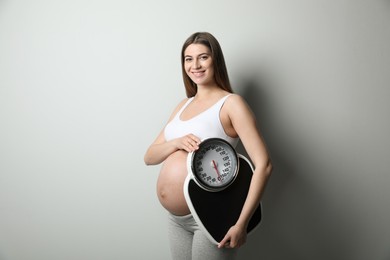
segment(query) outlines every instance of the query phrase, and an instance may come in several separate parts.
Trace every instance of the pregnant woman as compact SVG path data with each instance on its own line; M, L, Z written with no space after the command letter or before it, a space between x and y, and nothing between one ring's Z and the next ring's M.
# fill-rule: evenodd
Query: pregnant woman
M157 192L159 200L164 208L168 211L169 231L169 236L172 258L176 260L200 260L234 259L238 248L245 243L247 226L260 201L268 179L272 171L272 167L264 141L257 128L254 116L244 99L233 92L230 84L222 51L218 42L210 33L200 32L192 35L186 40L182 48L181 57L183 77L187 98L180 102L169 119L167 124L147 150L144 158L146 165L155 165L163 162L157 184ZM223 138L235 147L240 139L254 166L254 170L247 198L237 221L229 230L217 246L211 243L199 228L191 214L184 197L183 188L184 182L187 175L186 161L188 153L197 150L201 140L216 137Z

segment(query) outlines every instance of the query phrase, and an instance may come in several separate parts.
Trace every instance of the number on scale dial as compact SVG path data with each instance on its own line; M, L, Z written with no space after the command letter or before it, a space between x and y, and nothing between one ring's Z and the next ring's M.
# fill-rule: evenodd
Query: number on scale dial
M219 191L224 189L232 183L237 175L238 171L238 157L236 152L232 146L225 140L218 138L210 138L212 139L207 139L201 143L198 150L192 154L192 159L191 166L196 182L203 188L210 191Z

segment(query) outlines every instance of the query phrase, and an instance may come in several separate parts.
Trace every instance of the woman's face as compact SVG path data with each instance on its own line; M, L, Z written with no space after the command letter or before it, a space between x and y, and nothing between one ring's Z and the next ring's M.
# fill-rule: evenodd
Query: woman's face
M200 85L206 85L215 84L214 75L214 71L213 62L210 49L206 46L202 44L191 44L185 49L184 54L184 68L187 74L195 84Z

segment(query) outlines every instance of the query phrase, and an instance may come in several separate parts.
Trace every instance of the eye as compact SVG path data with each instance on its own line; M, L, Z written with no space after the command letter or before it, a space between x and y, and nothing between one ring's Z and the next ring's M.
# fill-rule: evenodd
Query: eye
M203 55L199 58L202 60L206 60L210 57L207 55Z
M184 61L185 59L185 62L191 62L192 60L192 58L190 57L185 57Z

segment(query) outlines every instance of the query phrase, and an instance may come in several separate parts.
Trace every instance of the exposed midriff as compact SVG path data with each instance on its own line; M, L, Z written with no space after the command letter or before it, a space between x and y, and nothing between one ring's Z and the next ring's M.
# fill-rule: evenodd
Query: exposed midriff
M159 200L163 207L173 214L181 216L182 215L186 215L190 213L189 209L185 200L183 189L184 182L187 175L187 169L186 162L188 153L184 151L180 150L170 155L164 162L161 168L159 176L157 182L157 193Z

